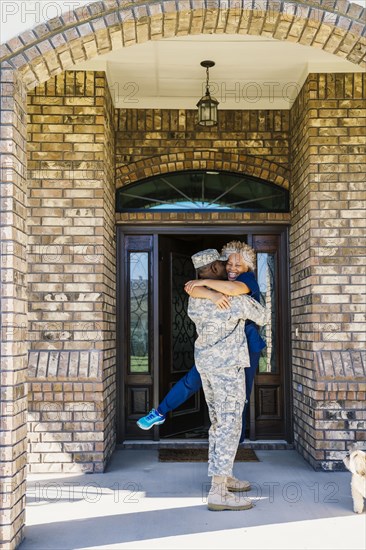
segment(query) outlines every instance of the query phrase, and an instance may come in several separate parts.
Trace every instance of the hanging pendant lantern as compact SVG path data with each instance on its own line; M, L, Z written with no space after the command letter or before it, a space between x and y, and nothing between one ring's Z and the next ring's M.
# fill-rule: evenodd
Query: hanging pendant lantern
M209 60L201 61L201 66L206 67L206 88L205 95L199 100L197 104L198 110L198 124L202 126L208 126L208 127L217 125L218 121L218 116L217 109L219 102L213 97L211 97L209 90L209 69L215 65L215 62Z

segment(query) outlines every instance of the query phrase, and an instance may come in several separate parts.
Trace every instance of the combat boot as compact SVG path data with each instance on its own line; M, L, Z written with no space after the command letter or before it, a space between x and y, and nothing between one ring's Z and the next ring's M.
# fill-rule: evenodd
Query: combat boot
M227 477L227 487L228 491L233 492L243 492L250 491L251 487L249 481L244 480L240 480L234 477Z
M244 510L252 508L252 502L247 498L235 495L229 492L227 488L227 480L226 476L213 476L211 488L207 500L208 509L214 511L220 511L229 510L233 511Z

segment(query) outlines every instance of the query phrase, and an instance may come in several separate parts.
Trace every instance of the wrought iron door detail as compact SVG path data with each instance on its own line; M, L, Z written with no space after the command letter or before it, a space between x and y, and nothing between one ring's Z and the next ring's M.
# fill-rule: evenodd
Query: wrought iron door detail
M188 296L184 289L184 284L189 280L194 278L195 274L192 262L190 257L179 253L171 253L172 285L172 308L171 313L172 333L172 372L181 372L188 371L194 364L194 352L195 326L189 318L187 314L188 302Z
M130 288L130 373L149 372L149 277L148 268L149 252L131 252L129 256Z

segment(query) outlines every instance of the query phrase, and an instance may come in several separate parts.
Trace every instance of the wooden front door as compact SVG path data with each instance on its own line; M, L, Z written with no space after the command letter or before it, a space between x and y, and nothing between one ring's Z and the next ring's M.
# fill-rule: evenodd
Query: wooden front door
M155 228L148 234L145 228L120 231L119 240L118 334L119 410L119 440L130 439L158 439L162 437L173 437L184 438L195 432L203 432L208 426L207 410L202 391L167 416L166 423L145 433L136 426L136 420L160 402L169 390L193 365L194 328L186 314L187 297L183 289L184 283L195 276L190 257L193 253L206 248L216 248L220 250L223 244L234 239L245 241L257 251L257 268L256 273L261 293L261 302L269 309L268 322L262 332L268 346L263 350L250 401L247 437L251 439L281 439L292 440L290 411L291 403L291 387L289 369L289 334L287 231L283 228L274 228L262 233L257 227L245 228L245 233L239 233L237 228L200 228L199 232L193 228L174 228L174 234L166 228Z

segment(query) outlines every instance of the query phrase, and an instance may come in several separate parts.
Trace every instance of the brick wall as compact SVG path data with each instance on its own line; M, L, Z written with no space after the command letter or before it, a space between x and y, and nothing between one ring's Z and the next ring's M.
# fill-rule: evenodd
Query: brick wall
M1 211L1 272L0 295L1 334L0 357L0 426L1 436L0 459L0 476L1 480L0 497L0 548L12 548L19 544L23 536L25 496L26 442L27 433L26 420L27 398L26 374L27 370L27 283L26 279L27 267L26 246L27 242L26 215L26 91L18 76L4 63L1 68L0 78L1 88L0 113L1 133L0 137L1 183L0 205Z
M309 76L291 111L292 151L292 224L290 240L291 276L295 440L298 448L315 468L330 469L343 468L342 459L349 444L365 440L366 417L364 404L366 387L365 305L366 283L364 270L365 244L365 141L364 137L366 108L365 96L366 74L314 74Z
M133 109L116 109L116 116L116 164L117 168L122 165L148 158L169 153L181 153L185 151L206 150L233 152L255 156L272 161L288 169L289 163L289 111L281 110L251 110L237 111L220 109L218 114L219 118L218 126L206 129L197 125L197 110Z
M289 111L279 110L248 110L240 111L218 110L218 126L206 129L197 125L197 110L135 109L116 109L116 187L118 188L140 179L163 173L185 170L222 170L249 174L269 181L283 187L288 188L290 171L289 154ZM228 223L232 222L257 223L289 223L289 215L285 213L214 213L143 212L139 213L117 213L116 222L127 222L152 223L156 222L181 223Z
M114 446L115 382L115 254L114 231L114 136L112 104L104 73L65 72L36 88L28 95L29 245L29 336L30 342L29 367L29 469L36 472L102 471Z

